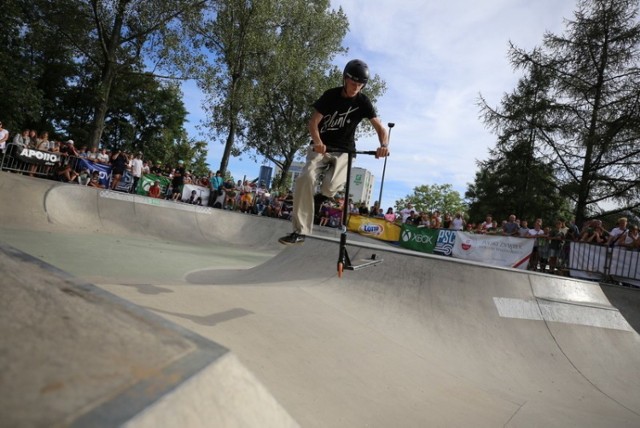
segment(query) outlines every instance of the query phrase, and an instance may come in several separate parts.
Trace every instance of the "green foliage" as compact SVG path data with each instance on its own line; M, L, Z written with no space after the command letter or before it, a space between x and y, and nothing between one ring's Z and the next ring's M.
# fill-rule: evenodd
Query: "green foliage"
M0 120L2 120L4 127L12 132L16 132L25 127L41 129L42 125L40 112L44 107L44 101L40 81L46 65L40 60L41 53L38 47L42 41L42 33L32 31L32 25L35 18L32 8L29 2L18 0L10 0L3 3L2 14L2 31L0 31L0 97L3 101Z
M531 147L528 158L551 168L555 190L551 195L557 194L573 207L577 222L602 212L601 202L614 201L629 209L640 205L640 186L638 166L640 162L640 60L637 53L640 48L640 24L638 20L638 0L605 1L601 0L580 0L573 20L567 21L567 29L563 35L545 34L542 46L529 51L512 46L509 53L514 67L523 69L525 73L516 90L503 98L500 109L492 109L481 99L481 106L485 122L498 136L498 148L503 154L525 141ZM536 189L544 189L543 183L539 183ZM540 179L548 179L544 173Z
M531 221L536 218L543 218L547 225L559 216L566 218L570 217L570 205L557 188L551 167L540 162L530 156L528 145L523 143L506 153L493 151L491 159L479 163L479 170L476 174L475 183L470 185L465 195L469 203L469 221L476 222L483 220L487 214L491 214L496 221L507 219L510 214L515 214L517 218L524 219Z
M465 203L458 192L453 190L451 184L445 184L441 185L435 184L433 185L423 185L415 187L412 194L395 202L395 210L398 211L404 208L410 202L418 212L426 212L431 213L437 210L441 213L447 213L454 214L458 212L466 213L467 207Z
M276 164L286 172L296 156L309 141L307 122L310 116L309 105L325 90L338 84L333 82L331 60L344 51L340 44L349 26L342 10L332 11L328 0L307 1L301 0L263 0L257 1L225 0L210 4L209 13L200 21L185 30L197 49L204 49L212 59L203 69L199 78L199 85L207 95L205 106L208 116L207 126L220 136L225 146L219 169L226 169L229 157L253 150Z
M7 101L3 106L2 119L13 133L24 127L49 131L52 139L72 138L80 146L99 142L104 146L144 152L147 159L168 161L177 159L173 145L184 144L186 112L179 89L176 85L145 71L151 59L159 59L167 54L159 48L164 47L164 39L155 36L160 33L173 43L168 27L185 7L195 7L196 1L125 1L109 7L105 1L92 3L76 0L36 1L12 0L3 9L3 30L0 34L0 95ZM186 145L199 152L179 154L186 159L193 159L200 169L205 170L206 145L192 141ZM100 113L97 105L104 107L100 132L96 133L96 122ZM105 68L113 67L110 81L105 80Z

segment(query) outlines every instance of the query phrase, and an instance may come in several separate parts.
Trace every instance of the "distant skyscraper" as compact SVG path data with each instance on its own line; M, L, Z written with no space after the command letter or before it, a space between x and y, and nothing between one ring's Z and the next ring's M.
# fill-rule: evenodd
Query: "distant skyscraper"
M372 206L372 194L375 177L367 170L363 168L353 167L351 173L350 194L354 203L364 202L368 206Z

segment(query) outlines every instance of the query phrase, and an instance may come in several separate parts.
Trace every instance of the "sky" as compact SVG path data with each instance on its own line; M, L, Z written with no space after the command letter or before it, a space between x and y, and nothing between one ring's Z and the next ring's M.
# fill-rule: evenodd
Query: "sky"
M335 63L342 69L348 60L356 58L366 61L372 74L378 74L387 84L387 92L375 103L378 116L386 124L395 123L390 135L390 156L387 161L381 206L385 209L413 193L413 189L421 185L448 184L463 197L468 185L474 182L478 161L488 159L490 149L495 146L496 138L484 125L479 116L478 100L481 94L492 107L498 106L503 95L512 91L520 75L510 64L507 57L509 42L521 48L530 49L541 45L545 31L560 34L564 32L566 19L572 19L576 4L574 0L449 0L445 2L418 0L331 0L332 9L342 7L351 25L343 43L349 54L336 58ZM195 128L204 117L201 105L202 95L192 82L183 86L185 105L189 112L187 130L192 138L208 138ZM262 160L254 161L247 154L230 160L229 169L236 179L257 177ZM353 165L369 170L375 177L373 195L378 199L384 162L369 156L359 156ZM212 142L209 146L208 164L214 170L219 166L223 150L222 143ZM379 144L375 135L357 140L357 150L374 150Z

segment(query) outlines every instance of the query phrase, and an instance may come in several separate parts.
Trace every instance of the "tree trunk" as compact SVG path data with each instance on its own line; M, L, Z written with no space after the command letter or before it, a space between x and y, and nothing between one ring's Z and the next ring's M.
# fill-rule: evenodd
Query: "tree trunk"
M233 120L229 128L229 133L226 141L222 159L220 165L219 170L223 172L224 176L226 171L230 173L227 169L232 147L234 143L235 127L235 121Z
M103 75L94 111L94 117L88 146L90 149L99 147L101 138L105 127L105 119L107 114L110 91L115 78L115 64L108 61L104 68Z
M121 33L127 6L131 0L122 0L118 2L113 26L109 35L100 30L100 37L104 62L94 113L94 118L88 146L91 149L99 146L104 129L105 120L108 108L110 92L116 75L117 59L117 50L121 41ZM97 12L96 15L96 27L102 29L103 23L99 22ZM93 5L94 11L98 9L95 2Z

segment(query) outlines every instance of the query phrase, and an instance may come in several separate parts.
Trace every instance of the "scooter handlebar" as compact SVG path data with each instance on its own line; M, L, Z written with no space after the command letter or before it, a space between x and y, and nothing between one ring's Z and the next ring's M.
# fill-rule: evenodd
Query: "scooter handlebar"
M332 149L327 151L327 153L350 153L356 155L358 154L363 155L370 155L375 156L378 152L374 150L368 151L361 151L355 150L357 151L341 150Z

